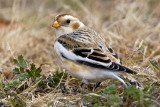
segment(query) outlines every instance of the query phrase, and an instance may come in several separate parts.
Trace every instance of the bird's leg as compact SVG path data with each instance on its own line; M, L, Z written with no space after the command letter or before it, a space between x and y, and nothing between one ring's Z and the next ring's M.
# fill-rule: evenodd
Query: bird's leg
M101 82L97 82L99 83L95 83L94 87L92 89L93 93L96 89L97 88L100 86Z
M95 86L94 90L100 86L101 82L99 82L95 84Z
M86 83L82 82L80 85L81 89L82 87L82 86Z
M84 81L83 81L80 85L81 89L82 87L85 83ZM79 87L77 88L73 91L74 93L77 92L77 91Z

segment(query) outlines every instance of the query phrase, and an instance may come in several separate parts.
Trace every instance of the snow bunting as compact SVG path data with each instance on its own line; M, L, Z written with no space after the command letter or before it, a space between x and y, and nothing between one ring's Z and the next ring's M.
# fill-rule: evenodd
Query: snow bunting
M77 18L71 15L67 14L60 14L62 15L57 15L54 20L54 24L51 26L55 28L55 34L57 38L54 45L55 50L61 61L63 66L68 70L68 72L84 81L82 83L88 84L92 82L99 83L96 85L98 85L103 81L109 78L114 79L116 79L122 82L125 86L129 86L133 84L134 84L138 87L143 87L142 85L128 75L126 74L136 74L138 73L122 65L120 60L113 50L105 45L105 41L103 37L101 37L98 33L91 29L87 27ZM129 77L127 78L131 80L131 82L125 82L123 78L125 77Z

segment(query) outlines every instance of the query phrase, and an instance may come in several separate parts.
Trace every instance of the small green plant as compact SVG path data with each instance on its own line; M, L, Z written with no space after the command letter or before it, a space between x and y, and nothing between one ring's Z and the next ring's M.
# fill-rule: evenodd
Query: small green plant
M13 107L26 107L26 103L21 99L19 97L15 95L14 94L14 98L10 98L10 101Z
M91 95L90 94L85 97L84 101L84 105L91 104L93 103L93 107L109 106L119 106L123 104L123 102L121 98L119 98L121 97L116 95L118 92L117 87L114 85L113 84L109 85L107 88L106 87L102 93L99 93Z
M131 87L127 87L123 95L125 97L126 97L127 102L128 101L130 100L134 101L134 100L138 101L138 105L142 105L143 103L144 94L143 90L139 89L135 89L137 88L134 86L129 86Z
M30 66L26 60L25 61L22 55L20 56L18 56L18 58L13 60L16 65L17 65L14 69L13 71L17 74L19 75L15 75L16 77L12 82L7 84L1 85L1 90L3 90L7 93L5 94L8 95L13 96L10 99L10 103L11 103L13 107L25 107L26 105L24 101L17 96L17 94L22 92L22 91L28 87L28 85L26 81L27 81L30 77L33 83L37 78L41 77L40 76L40 72L42 71L40 67L38 69L34 64L30 64Z
M36 87L37 91L43 90L46 92L48 92L52 91L51 87L54 88L58 85L62 86L61 85L63 84L60 84L61 81L66 81L62 79L67 77L67 73L63 72L58 72L59 70L59 68L57 68L53 76L46 77L40 74L42 70L41 67L36 67L35 64L31 63L31 64L24 59L22 55L20 56L18 56L18 58L13 60L16 65L17 65L13 70L16 74L15 73L15 77L13 81L7 84L4 84L4 86L1 82L0 85L1 88L0 93L2 89L3 91L4 89L4 93L5 91L7 95L11 95L10 102L11 103L13 107L25 107L26 105L24 101L16 95L22 92L26 89L30 87L28 84L29 80L32 80L30 81L31 83L29 84L35 85L36 83ZM52 104L52 102L50 102L49 101L48 106ZM49 87L51 88L47 89L49 85ZM46 90L44 89L48 90L49 91L45 91ZM63 83L64 86L64 82ZM70 103L69 104L70 106Z
M7 91L11 89L16 88L16 86L18 86L21 82L26 80L27 79L31 78L32 82L33 81L37 78L40 77L40 72L42 71L40 67L36 68L34 64L30 64L30 66L28 66L28 62L25 60L24 59L22 55L17 57L19 58L17 59L12 60L14 61L14 63L18 66L14 68L14 72L18 73L19 74L16 80L15 80L4 87L4 90ZM29 87L25 84L24 82L24 86L27 87ZM23 85L22 86L23 88Z
M39 88L44 90L44 89L48 87L53 88L59 84L61 85L59 86L64 85L64 83L60 83L62 78L63 82L67 77L67 73L63 72L59 72L59 69L57 68L53 76L48 76L45 80L45 76L38 84L38 86Z
M23 81L26 77L27 78L31 77L33 80L37 78L38 77L40 77L40 74L42 70L41 71L41 67L36 68L36 67L33 63L29 65L31 66L28 66L28 64L26 60L25 61L22 55L17 58L19 59L15 59L13 60L18 67L15 68L14 71L21 74L19 78L21 78L19 79Z
M156 99L155 94L160 92L160 87L159 89L160 83L159 81L155 82L151 81L153 82L148 82L142 85L145 87L144 90L140 89L138 89L134 86L130 86L126 88L123 89L123 91L119 89L112 83L103 90L105 91L95 94L86 94L83 100L83 104L86 106L100 107L101 106L111 106L115 107L124 106L149 106L153 104L157 107L159 103L157 101L157 106L153 100L151 99ZM148 77L144 75L140 75L136 77L139 78L147 77L146 78ZM157 94L157 98L159 95L160 94ZM134 102L136 103L133 103Z
M104 94L116 94L117 90L116 86L114 85L109 85L106 89L105 87Z
M101 107L101 103L99 102L97 103L96 103L92 106L95 107Z
M121 98L119 96L115 95L110 95L106 104L106 105L111 106L111 105L114 106L119 106L123 104L123 102Z

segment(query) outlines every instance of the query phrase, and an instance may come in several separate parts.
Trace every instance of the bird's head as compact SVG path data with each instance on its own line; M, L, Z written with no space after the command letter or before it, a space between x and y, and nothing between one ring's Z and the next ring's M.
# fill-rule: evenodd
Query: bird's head
M62 15L57 15L54 20L54 24L51 26L55 28L56 37L57 36L59 36L70 33L80 28L85 26L79 19L71 15L67 14L60 14Z

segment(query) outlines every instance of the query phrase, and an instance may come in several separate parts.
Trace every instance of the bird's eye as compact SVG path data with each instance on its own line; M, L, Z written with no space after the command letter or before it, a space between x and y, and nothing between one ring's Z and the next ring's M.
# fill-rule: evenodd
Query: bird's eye
M70 22L70 20L65 21L69 24Z

